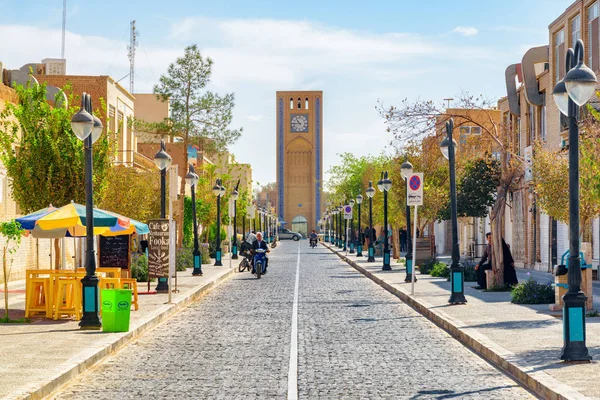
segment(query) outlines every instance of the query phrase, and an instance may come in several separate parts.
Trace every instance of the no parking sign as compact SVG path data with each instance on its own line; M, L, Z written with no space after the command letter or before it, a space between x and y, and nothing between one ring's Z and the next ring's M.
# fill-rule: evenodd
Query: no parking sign
M412 206L423 206L423 173L412 173L407 180L407 186L408 198L407 205Z

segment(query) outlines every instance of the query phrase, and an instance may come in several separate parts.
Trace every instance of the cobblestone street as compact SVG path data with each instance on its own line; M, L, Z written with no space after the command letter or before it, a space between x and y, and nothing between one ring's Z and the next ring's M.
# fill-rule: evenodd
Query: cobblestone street
M530 394L399 300L354 270L322 246L312 250L306 241L281 243L271 254L268 273L258 281L248 272L238 274L203 298L81 376L53 397L63 399L172 398L211 399L287 398L296 269L299 261L298 322L298 398L303 399L459 399L470 398L510 399L533 398Z

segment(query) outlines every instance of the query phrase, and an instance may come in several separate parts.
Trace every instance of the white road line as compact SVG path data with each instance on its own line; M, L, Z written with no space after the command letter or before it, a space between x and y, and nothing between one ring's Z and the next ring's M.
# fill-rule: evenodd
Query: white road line
M298 245L298 250L294 296L291 331L290 352L290 356L288 376L288 389L287 400L298 400L298 302L299 280L300 258L300 245Z

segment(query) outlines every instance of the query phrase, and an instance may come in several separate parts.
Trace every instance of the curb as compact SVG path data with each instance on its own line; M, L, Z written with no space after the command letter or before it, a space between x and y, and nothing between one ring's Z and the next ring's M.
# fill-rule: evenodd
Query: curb
M528 373L526 369L517 364L515 354L493 342L486 337L477 332L464 332L468 329L458 328L458 323L451 318L429 308L433 307L422 300L417 300L373 274L352 260L327 246L326 247L336 255L355 269L398 298L463 344L497 368L509 375L527 389L540 398L551 400L587 399L588 398L569 386L557 380L545 372L539 371Z
M146 320L142 320L140 325L107 345L103 344L97 347L83 351L83 352L71 359L69 365L65 367L53 377L36 389L28 390L23 390L10 394L7 398L15 398L29 400L34 400L41 399L54 393L64 385L97 363L148 331L154 328L166 320L215 288L235 274L233 268L226 273L214 279L203 286L196 289L188 295L176 303L171 304L167 304L159 308L157 315L149 315Z

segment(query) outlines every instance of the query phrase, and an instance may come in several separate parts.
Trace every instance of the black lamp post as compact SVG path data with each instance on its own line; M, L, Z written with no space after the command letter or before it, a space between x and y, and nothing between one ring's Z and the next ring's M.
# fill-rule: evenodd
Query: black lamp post
M372 181L369 181L369 186L366 190L366 194L369 199L369 231L368 238L369 236L368 254L368 258L367 262L375 262L375 258L374 256L375 252L373 244L374 237L373 232L372 206L372 200L375 194L375 190L372 185Z
M440 148L445 158L449 159L450 189L451 211L452 237L451 270L451 295L448 302L452 304L463 304L467 302L464 293L464 268L459 262L460 258L459 254L458 235L457 207L456 202L455 161L455 149L458 143L452 138L454 125L452 117L446 124L447 137L440 143Z
M231 259L238 259L238 253L237 230L237 199L239 198L239 194L237 190L239 185L239 180L231 195L234 202L234 224L233 235L232 248L232 252Z
M350 198L349 203L352 209L352 213L350 221L350 228L349 232L350 236L349 237L350 253L353 254L355 253L355 247L353 231L353 217L355 200Z
M186 183L190 186L191 192L192 205L193 223L194 241L194 245L193 256L194 264L192 275L195 276L202 276L202 271L201 267L202 263L201 254L199 250L198 234L197 227L197 219L196 206L195 191L199 178L197 174L195 174L194 167L190 164L188 173L185 177Z
M406 161L401 165L401 176L405 179L406 185L406 210L407 250L405 257L406 263L406 273L405 282L411 282L412 278L413 268L413 258L411 226L410 213L410 207L408 204L408 178L412 175L413 171L413 166L408 160L404 160ZM415 279L416 282L416 276Z
M384 171L382 174L382 179L378 182L378 186L379 190L383 192L384 196L384 238L383 261L383 270L391 270L390 256L390 252L388 240L388 203L387 199L388 195L388 192L391 188L392 182L388 175L388 171Z
M224 194L226 189L221 185L221 179L217 179L215 185L212 190L217 199L217 216L216 243L215 262L214 266L223 266L222 261L221 238L221 229L220 225L221 221L220 211L221 205L221 199Z
M343 232L342 234L343 226L342 222L343 216L343 207L341 203L338 207L338 248L343 248Z
M342 251L347 251L348 233L348 221L345 216L345 211L342 211L343 225L343 236L342 247ZM345 209L345 207L342 208Z
M103 126L99 118L93 115L91 96L84 92L82 95L81 109L71 118L71 126L74 133L84 144L85 172L86 214L86 257L85 264L86 274L82 281L82 295L83 315L79 325L82 330L96 330L100 329L102 325L98 314L99 310L98 282L98 278L95 273L96 269L93 233L94 232L93 209L93 187L92 183L93 169L93 159L92 148L93 144L101 135Z
M358 239L357 246L357 251L356 255L357 257L361 257L363 256L362 252L362 248L361 227L361 204L363 200L363 196L359 194L356 199L356 203L358 206L358 224L357 241Z
M161 218L164 219L166 218L166 173L170 166L171 166L172 160L170 156L166 151L164 140L161 140L161 148L154 157L154 161L156 165L157 165L161 172ZM158 283L156 289L157 293L167 293L169 290L168 277L158 277Z
M330 210L331 216L331 222L330 220L331 227L330 242L333 246L335 244L336 224L336 209L334 208Z
M253 231L256 232L256 207L257 206L253 205L252 212L252 221Z
M580 221L579 135L577 118L579 107L583 106L595 93L597 81L595 73L583 63L584 51L583 41L579 39L575 46L575 50L569 48L566 55L566 69L567 73L564 79L557 83L553 91L553 97L560 111L569 118L569 236L568 291L564 296L563 321L564 326L563 333L564 343L561 354L561 359L567 361L590 361L591 357L586 346L585 305L587 298L581 288L582 278L580 252L580 234L579 229Z

